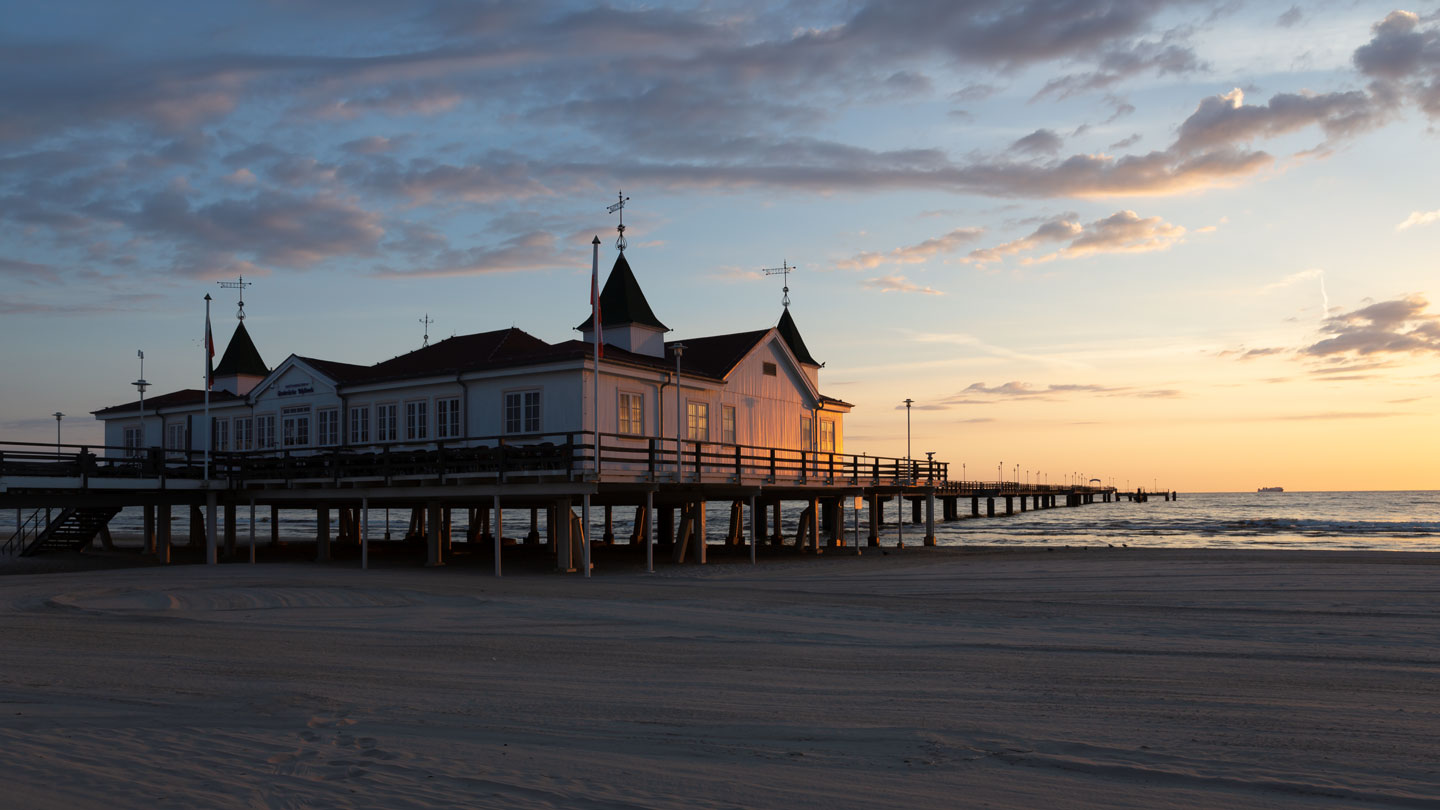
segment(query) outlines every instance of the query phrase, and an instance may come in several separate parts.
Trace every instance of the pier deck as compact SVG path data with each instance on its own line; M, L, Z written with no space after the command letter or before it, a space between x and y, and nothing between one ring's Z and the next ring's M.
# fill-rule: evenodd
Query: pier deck
M439 565L449 544L450 510L463 507L478 526L466 540L494 542L498 574L500 545L489 530L491 510L531 509L531 540L537 542L537 514L546 511L547 541L555 546L560 567L569 570L587 556L591 508L605 510L605 540L613 539L609 519L615 507L635 507L646 538L672 549L678 562L690 551L703 563L706 537L704 504L717 501L733 504L728 543L754 545L779 542L781 502L805 502L794 544L813 550L849 543L844 516L846 500L869 505L868 542L876 545L886 502L911 503L911 523L924 524L924 543L934 543L935 522L1147 497L1146 492L1120 493L1111 487L950 480L946 462L686 441L602 434L597 445L593 433L487 437L380 448L331 448L204 455L193 451L0 442L0 509L16 509L16 533L0 532L0 555L39 546L40 509L94 510L130 506L145 508L147 549L168 548L171 508L190 507L192 520L203 521L211 562L216 561L218 510L224 508L226 547L233 550L237 506L316 509L318 558L328 559L331 510L341 514L338 540L365 539L360 514L365 508L410 508L427 544L429 562ZM569 524L556 516L578 505L583 513Z

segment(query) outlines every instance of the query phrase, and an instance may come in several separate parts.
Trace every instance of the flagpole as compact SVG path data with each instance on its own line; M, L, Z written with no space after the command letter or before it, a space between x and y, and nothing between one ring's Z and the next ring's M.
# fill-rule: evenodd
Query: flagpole
M600 345L602 338L600 318L598 275L598 252L600 241L597 234L592 241L592 325L594 329L594 361L593 398L594 415L593 426L594 452L594 466L597 483L600 475L599 401Z
M208 484L210 465L210 450L214 439L213 428L210 418L210 391L212 379L211 364L213 353L213 340L211 332L210 313L211 296L207 293L205 297L206 315L205 342L204 350L205 354L205 363L204 422L206 429L206 439L204 455L204 479Z

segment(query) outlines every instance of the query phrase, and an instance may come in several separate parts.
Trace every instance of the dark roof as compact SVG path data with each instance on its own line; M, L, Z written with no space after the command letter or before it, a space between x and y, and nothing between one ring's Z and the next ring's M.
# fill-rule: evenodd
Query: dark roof
M455 373L502 365L514 365L522 358L552 348L549 344L519 329L513 327L506 329L449 338L369 367L348 366L342 370L344 382L364 382Z
M601 325L607 327L634 324L652 327L665 331L669 331L654 315L623 253L618 256L600 295ZM591 329L592 313L575 329L582 330Z
M694 338L682 341L673 341L666 344L667 367L674 367L674 345L683 342L686 348L682 361L682 374L698 373L721 379L762 340L771 330L765 329L755 331L714 336Z
M269 372L242 321L237 326L218 364L214 368L214 376L235 375L245 375L266 376Z
M777 326L778 331L800 363L818 366L822 365L811 356L787 307L786 307Z
M371 367L296 355L297 358L338 383L347 382L362 377L369 372Z
M182 390L147 398L144 403L147 413L153 413L160 409L177 406L188 406L200 404L205 401L205 391L201 389L184 389ZM128 403L108 407L92 412L93 415L99 416L117 412L140 409L139 399ZM214 404L246 399L245 397L226 391L210 391L210 402Z

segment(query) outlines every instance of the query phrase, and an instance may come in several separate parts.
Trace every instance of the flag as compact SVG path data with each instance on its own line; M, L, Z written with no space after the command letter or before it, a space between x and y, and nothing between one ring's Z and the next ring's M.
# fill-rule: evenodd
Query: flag
M597 349L597 357L603 357L603 340L601 326L601 313L598 282L598 262L592 265L592 289L591 293L592 313L592 324L595 331L595 338Z
M215 354L214 343L212 334L208 303L207 308L204 339L206 351L207 389L213 387L213 359Z

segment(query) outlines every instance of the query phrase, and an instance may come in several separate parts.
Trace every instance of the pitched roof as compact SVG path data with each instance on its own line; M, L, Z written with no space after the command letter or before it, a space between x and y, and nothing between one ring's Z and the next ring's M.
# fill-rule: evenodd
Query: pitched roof
M549 344L519 329L512 327L507 329L448 338L432 345L396 357L368 367L351 367L342 370L345 382L365 382L453 373L509 364L518 359L551 348Z
M652 327L665 331L669 331L653 313L623 253L620 253L600 294L601 326L606 327L634 324ZM576 329L584 331L591 328L592 313Z
M787 307L786 307L776 328L789 347L791 351L801 363L818 366L822 365L811 356Z
M247 375L264 376L269 373L242 320L237 326L214 372L215 376L234 375Z
M197 405L205 402L205 391L201 389L184 389L174 392L146 398L144 405L148 414L168 407ZM108 407L92 412L93 415L99 416L113 413L140 409L140 400ZM210 391L210 403L216 404L245 399L245 397L221 390Z
M771 330L765 329L754 331L673 341L666 344L666 355L669 367L674 367L674 345L683 342L686 348L682 360L682 373L688 374L697 373L716 378L724 378Z
M363 377L372 367L296 355L297 358L338 383L348 382Z

